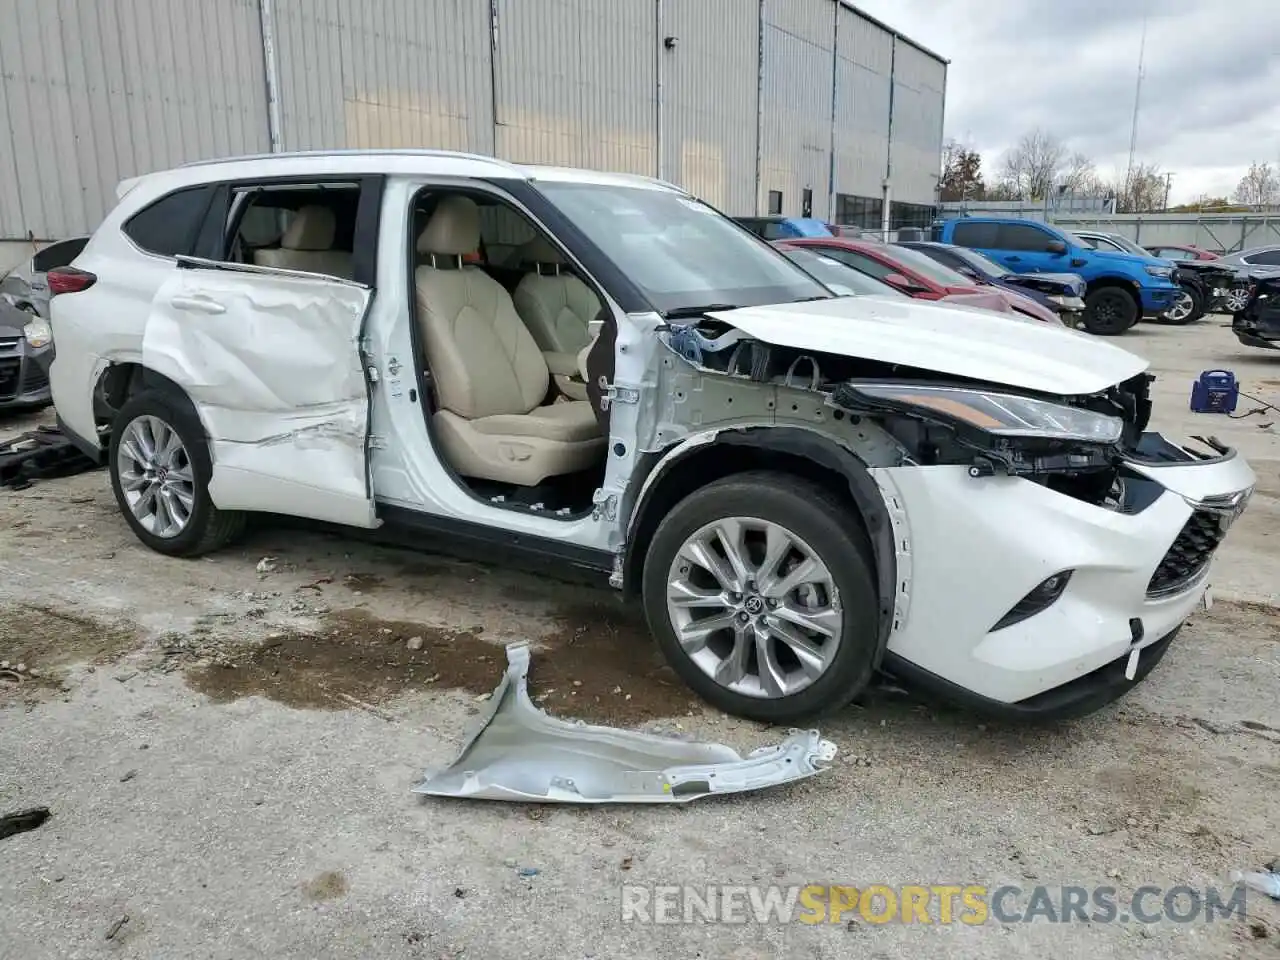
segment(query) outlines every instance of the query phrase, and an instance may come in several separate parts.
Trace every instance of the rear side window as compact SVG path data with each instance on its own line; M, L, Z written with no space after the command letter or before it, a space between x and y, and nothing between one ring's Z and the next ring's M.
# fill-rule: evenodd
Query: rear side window
M973 248L997 248L998 224L986 222L962 222L955 225L952 236L952 242L958 245Z
M997 248L1003 250L1011 250L1037 252L1044 252L1053 238L1048 233L1028 224L999 224L998 229L998 237Z
M852 267L865 274L880 280L896 272L892 267L886 265L875 259L845 248L825 247L816 247L826 256Z
M1280 249L1273 249L1264 251L1250 256L1245 261L1251 264L1274 265L1280 265Z
M157 255L170 257L192 254L196 236L205 214L213 189L210 184L176 191L156 201L127 220L123 227L124 233L142 250Z

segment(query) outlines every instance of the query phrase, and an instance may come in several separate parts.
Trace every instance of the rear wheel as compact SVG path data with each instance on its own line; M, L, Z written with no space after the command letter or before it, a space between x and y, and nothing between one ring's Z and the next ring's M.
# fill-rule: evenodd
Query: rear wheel
M1088 332L1099 335L1110 336L1122 334L1138 321L1140 313L1138 304L1129 292L1119 287L1110 286L1099 288L1087 294L1085 301L1084 327Z
M676 505L658 527L645 560L643 600L650 627L672 667L702 697L726 712L766 722L790 722L844 706L868 685L878 649L878 604L870 554L859 521L840 500L816 484L778 473L751 473L730 477L700 489Z
M244 531L245 518L242 513L217 510L207 492L212 466L200 421L185 399L159 391L146 391L126 401L113 421L109 451L109 467L113 491L124 518L142 542L158 552L174 556L196 556L220 548Z

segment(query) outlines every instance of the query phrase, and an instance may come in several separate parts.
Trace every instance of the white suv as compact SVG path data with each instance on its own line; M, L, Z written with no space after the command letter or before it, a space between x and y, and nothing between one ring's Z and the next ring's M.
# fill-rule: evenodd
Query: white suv
M1145 431L1150 406L1145 360L1067 329L899 298L838 297L767 244L678 188L641 177L534 167L439 151L279 155L191 165L122 183L120 201L70 267L52 271L53 393L62 427L91 455L106 458L122 515L146 545L187 557L227 544L254 510L364 527L396 526L420 533L422 542L592 569L642 601L653 632L675 669L704 697L733 714L784 722L848 703L878 669L1007 714L1080 713L1113 699L1153 667L1205 592L1210 557L1255 484L1251 468L1229 448L1192 450Z

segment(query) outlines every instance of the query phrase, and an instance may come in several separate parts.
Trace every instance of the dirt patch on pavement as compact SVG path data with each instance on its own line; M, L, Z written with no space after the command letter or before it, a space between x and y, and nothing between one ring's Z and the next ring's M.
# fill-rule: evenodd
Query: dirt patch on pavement
M302 885L302 891L307 900L314 902L319 902L336 898L345 894L348 888L346 880L342 873L335 871L326 871L319 874Z
M419 623L380 620L359 609L328 614L320 631L279 633L237 655L188 671L188 685L221 703L249 696L262 696L296 708L345 709L355 701L373 704L433 685L482 693L495 688L505 659L502 650L468 632L434 629Z
M55 687L60 685L60 669L74 663L105 663L113 661L137 646L140 640L133 628L102 623L93 619L37 605L17 605L0 610L0 662L7 662L9 666L0 669L0 688L19 685L25 690L33 686Z
M230 651L218 660L187 670L188 685L219 703L259 695L297 708L338 709L382 703L407 693L435 688L461 689L478 696L495 690L507 665L503 648L473 632L437 629L420 623L379 619L360 609L331 612L316 631L279 632L258 645ZM557 611L558 629L537 643L530 680L530 696L551 715L626 725L685 714L698 707L692 694L665 664L640 615L619 603L603 601L566 606Z

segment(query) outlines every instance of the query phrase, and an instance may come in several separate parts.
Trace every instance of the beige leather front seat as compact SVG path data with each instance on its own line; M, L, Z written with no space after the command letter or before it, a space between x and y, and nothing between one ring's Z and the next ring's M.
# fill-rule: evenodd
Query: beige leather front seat
M564 260L554 246L541 237L536 237L521 248L522 265L531 270L521 279L512 296L515 307L541 349L561 392L572 399L586 400L586 385L577 379L577 356L590 341L587 324L600 312L600 301L588 286L577 277L563 270Z
M575 401L542 405L549 388L549 370L541 351L517 314L507 291L479 267L461 264L461 256L478 248L480 238L478 208L466 197L452 196L442 199L416 244L426 262L415 270L418 321L439 407L432 420L434 434L448 463L463 477L534 486L551 476L581 471L603 460L605 444L589 401Z
M281 239L279 248L257 250L254 254L255 264L262 266L335 276L345 279L353 279L353 258L352 253L332 250L336 232L336 221L333 211L326 207L313 205L300 208L294 215Z

